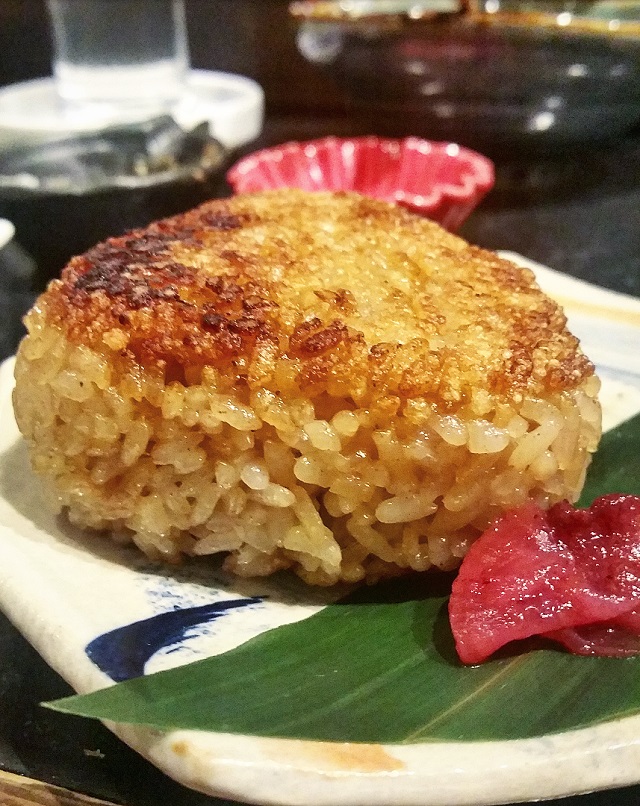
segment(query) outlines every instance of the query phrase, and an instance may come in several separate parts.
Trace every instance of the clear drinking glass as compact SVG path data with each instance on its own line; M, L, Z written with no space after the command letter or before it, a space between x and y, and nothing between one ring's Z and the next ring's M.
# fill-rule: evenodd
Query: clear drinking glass
M47 0L53 29L54 49L53 71L59 96L70 104L110 104L116 106L163 108L176 100L183 91L189 64L184 0Z

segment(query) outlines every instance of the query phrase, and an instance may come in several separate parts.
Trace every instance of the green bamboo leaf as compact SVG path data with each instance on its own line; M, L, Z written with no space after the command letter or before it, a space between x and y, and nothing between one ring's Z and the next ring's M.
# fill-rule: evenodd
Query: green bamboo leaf
M597 496L615 492L640 495L640 415L638 415L603 435L598 450L593 459L579 503L580 506L588 506Z
M478 667L463 667L457 659L447 617L448 588L451 579L445 575L424 574L363 589L306 620L272 630L222 655L123 683L88 695L71 697L48 704L52 708L77 715L162 728L181 728L328 741L402 743L432 741L517 739L564 731L640 712L640 658L612 659L575 657L541 642L529 642ZM590 473L583 500L616 491L640 493L640 420L638 416L606 435Z

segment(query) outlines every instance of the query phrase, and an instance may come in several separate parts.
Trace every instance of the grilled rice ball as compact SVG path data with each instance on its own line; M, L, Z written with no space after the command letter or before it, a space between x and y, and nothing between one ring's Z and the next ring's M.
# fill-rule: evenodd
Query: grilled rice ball
M601 431L595 371L568 330L562 310L539 290L532 274L398 207L351 194L281 190L216 201L101 244L72 261L26 316L28 334L18 351L14 408L36 472L46 480L58 508L67 509L72 522L129 539L152 558L175 561L183 555L225 554L225 568L242 576L264 575L289 567L313 585L370 580L410 570L456 568L471 543L496 515L531 498L544 505L577 497Z

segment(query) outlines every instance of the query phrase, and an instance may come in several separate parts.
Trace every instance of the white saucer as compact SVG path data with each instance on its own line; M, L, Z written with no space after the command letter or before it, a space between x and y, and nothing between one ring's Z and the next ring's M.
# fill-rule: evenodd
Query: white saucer
M81 111L65 106L56 93L54 79L48 77L10 85L0 91L0 147L45 141L66 135L89 133L113 124L131 122L148 116L148 110L144 115L138 110L116 111L109 105L97 105ZM262 129L264 110L264 92L258 83L243 76L207 70L190 70L185 94L169 111L184 129L209 120L211 133L227 148L236 148L256 138Z

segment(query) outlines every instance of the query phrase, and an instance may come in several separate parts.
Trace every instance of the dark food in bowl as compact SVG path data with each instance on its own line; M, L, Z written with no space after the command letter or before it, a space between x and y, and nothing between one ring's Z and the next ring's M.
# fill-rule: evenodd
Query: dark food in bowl
M83 252L100 240L149 223L153 220L185 210L215 195L222 186L222 171L226 158L226 151L210 134L206 123L187 132L167 116L136 124L111 128L94 134L64 138L45 143L0 152L0 214L13 222L16 228L16 240L34 259L38 268L37 286L43 287L47 280L57 275L72 256Z

